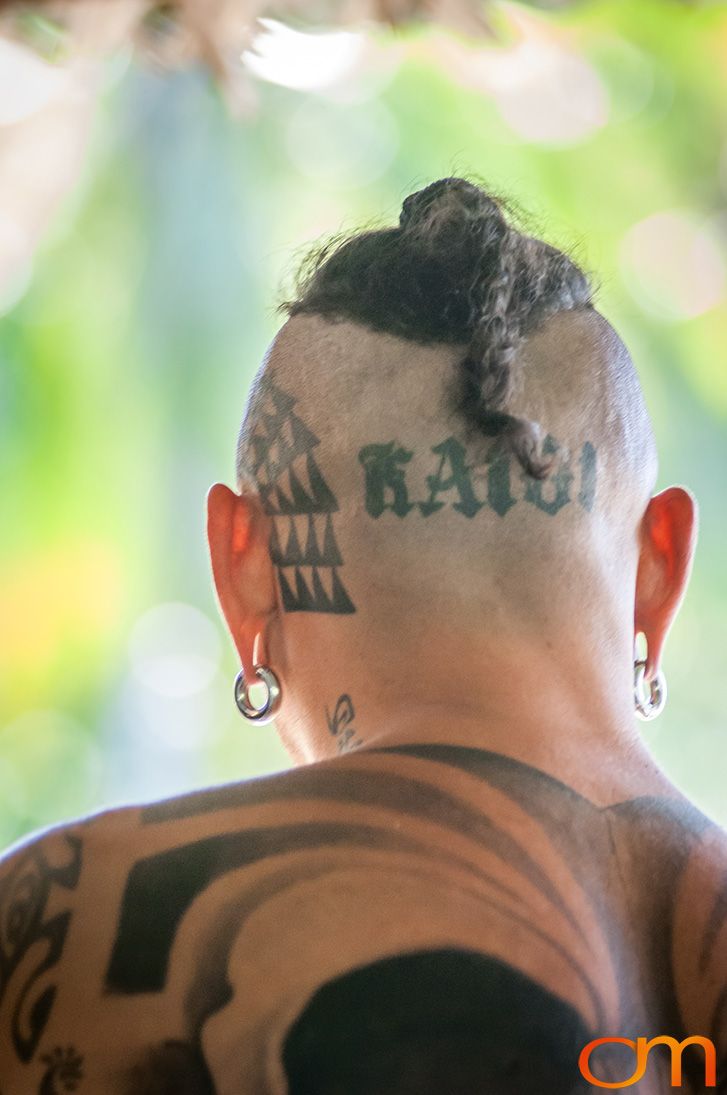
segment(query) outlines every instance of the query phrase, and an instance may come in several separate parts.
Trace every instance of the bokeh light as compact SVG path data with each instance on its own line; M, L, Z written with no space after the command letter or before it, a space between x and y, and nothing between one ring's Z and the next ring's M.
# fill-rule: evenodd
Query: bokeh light
M727 278L724 258L712 233L702 219L680 210L669 210L654 213L631 227L624 237L621 248L621 258L623 275L630 290L641 305L658 318L679 321L693 318L717 306L724 300Z
M513 131L521 138L546 145L563 146L580 143L607 123L609 115L609 98L607 90L595 67L584 58L551 43L526 40L504 55L491 54L487 62L487 80L504 119Z
M30 49L9 40L0 38L0 126L12 125L50 104L67 86L71 79L69 71L47 63Z
M164 697L172 699L186 699L207 687L218 670L221 654L221 644L217 629L199 609L185 603L170 603L156 606L145 613L134 625L129 642L130 658L134 673L146 688Z
M292 164L305 179L324 184L332 189L350 190L366 186L379 179L394 159L398 146L397 126L387 107L383 103L341 104L312 98L303 102L293 111L287 126L287 150Z
M362 34L345 31L339 31L321 34L300 32L271 19L259 19L263 32L255 38L251 49L244 52L243 59L248 69L258 77L289 88L308 91L326 88L341 81L352 72L360 62L365 50L365 40Z

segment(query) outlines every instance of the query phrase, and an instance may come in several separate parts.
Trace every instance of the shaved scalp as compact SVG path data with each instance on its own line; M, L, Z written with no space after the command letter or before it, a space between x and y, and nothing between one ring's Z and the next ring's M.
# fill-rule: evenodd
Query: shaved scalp
M354 583L370 597L383 590L431 604L432 596L485 607L542 597L544 575L567 582L571 590L591 590L629 553L636 559L638 523L656 482L657 462L653 433L632 359L617 332L593 306L588 280L567 256L521 232L506 220L500 203L465 180L444 180L405 200L400 227L359 234L321 253L305 271L297 298L287 303L288 318L268 351L251 390L237 448L238 489L259 491L273 525L271 547L286 610L355 612Z
M553 464L538 448L537 430L509 410L515 378L514 360L522 339L551 313L591 305L592 287L584 271L561 251L519 229L516 221L525 219L508 201L463 178L444 178L405 198L397 228L366 232L315 251L300 273L297 297L284 306L290 314L311 313L353 319L369 327L426 343L464 341L451 400L472 433L498 437L533 477L543 478Z

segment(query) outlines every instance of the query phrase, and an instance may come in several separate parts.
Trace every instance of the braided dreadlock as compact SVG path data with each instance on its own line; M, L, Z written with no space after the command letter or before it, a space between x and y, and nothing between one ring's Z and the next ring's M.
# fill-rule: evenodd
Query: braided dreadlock
M562 251L517 229L507 203L466 179L452 177L439 180L404 199L398 227L365 231L343 240L335 239L314 253L300 270L296 298L281 306L290 316L305 312L350 320L424 344L439 342L467 344L453 392L454 405L472 432L496 438L514 454L528 475L541 480L549 473L553 461L539 454L540 430L536 423L507 413L514 387L513 364L520 344L546 317L562 310L592 306L592 288L586 274Z

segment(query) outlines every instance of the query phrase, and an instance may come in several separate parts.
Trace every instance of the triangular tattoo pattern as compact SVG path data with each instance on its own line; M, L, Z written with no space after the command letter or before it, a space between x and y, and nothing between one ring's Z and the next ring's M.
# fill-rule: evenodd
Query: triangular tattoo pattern
M273 525L270 542L271 559L277 570L285 610L348 614L355 612L355 606L336 570L344 564L335 536L332 516L339 510L338 502L315 459L314 450L321 441L293 410L297 400L268 378L265 382L263 401L249 445L249 457L265 511L271 516Z

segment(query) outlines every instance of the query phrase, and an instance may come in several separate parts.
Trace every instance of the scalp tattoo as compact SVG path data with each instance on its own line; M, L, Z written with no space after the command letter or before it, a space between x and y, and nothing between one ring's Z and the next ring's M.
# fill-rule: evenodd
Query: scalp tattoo
M406 466L415 454L395 441L368 444L359 450L358 458L364 470L365 509L370 516L378 518L387 510L402 518L415 511L426 518L447 506L466 517L472 518L485 506L504 517L517 501L512 492L511 455L501 451L488 458L486 495L482 497L476 494L472 463L467 463L465 446L456 438L451 436L429 449L439 459L434 472L426 476L427 497L418 501L410 500ZM576 478L571 459L562 457L547 477L541 481L521 472L519 477L525 485L521 499L552 517L572 500L571 489ZM580 450L577 502L585 511L592 512L596 491L596 450L591 442L585 442ZM562 446L548 433L543 444L544 456L558 456Z
M355 607L338 573L344 562L334 534L333 516L340 507L315 458L314 451L321 441L293 410L297 399L276 385L271 376L264 376L260 390L260 402L255 413L253 426L246 449L247 462L259 491L264 509L272 519L270 554L278 574L284 610L347 614L355 612Z
M283 611L352 614L357 610L338 571L345 563L333 527L340 505L314 454L320 440L294 409L298 400L275 382L271 371L262 376L240 450L238 471L253 478L266 513L272 518L269 552L278 575ZM389 511L402 518L412 513L427 518L447 508L470 519L487 507L502 518L516 505L514 455L495 441L482 463L472 462L462 441L450 435L429 449L436 461L422 488L425 497L411 499L407 472L414 453L395 440L367 444L358 450L358 461L362 466L366 513L374 519ZM582 444L577 459L549 433L541 444L544 459L553 458L549 475L539 480L520 468L521 500L552 517L574 500L584 511L592 512L596 494L596 449L589 440Z

